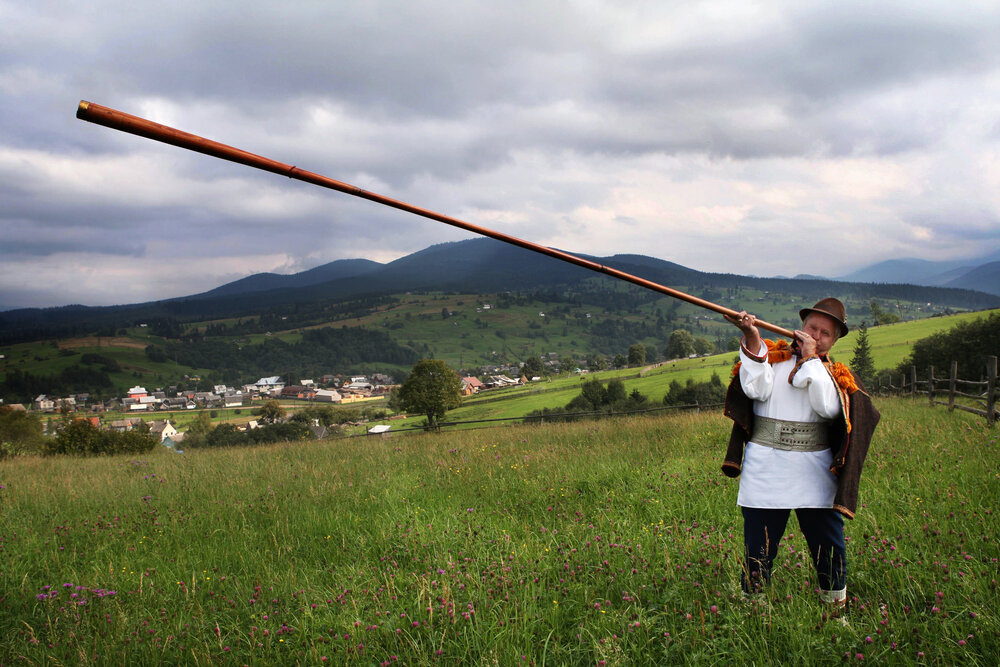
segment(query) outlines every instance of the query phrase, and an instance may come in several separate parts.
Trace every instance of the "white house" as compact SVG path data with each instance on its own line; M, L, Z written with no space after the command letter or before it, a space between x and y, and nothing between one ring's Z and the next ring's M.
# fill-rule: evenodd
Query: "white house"
M233 408L242 407L244 395L240 392L226 394L223 398L224 402L224 407L229 408Z
M342 398L341 394L335 390L330 390L320 389L316 390L315 401L320 402L326 402L337 403L341 402Z
M272 376L270 377L260 378L254 385L259 393L271 394L282 391L286 384L282 381L280 376Z
M45 411L52 411L55 407L55 402L44 394L40 394L33 402L33 406L36 410Z
M166 439L177 435L178 431L171 423L169 419L162 420L156 420L150 423L150 432L155 435L159 436L161 443Z

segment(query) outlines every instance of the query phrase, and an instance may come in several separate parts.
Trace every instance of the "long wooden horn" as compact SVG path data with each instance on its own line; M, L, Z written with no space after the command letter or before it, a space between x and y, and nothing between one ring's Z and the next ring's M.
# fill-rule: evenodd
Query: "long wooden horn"
M76 114L77 118L122 131L313 184L405 211L542 254L655 291L724 315L737 316L737 311L610 267L561 251L515 237L365 190L352 185L217 142L88 101L80 101ZM794 338L793 331L757 319L756 326L789 338Z

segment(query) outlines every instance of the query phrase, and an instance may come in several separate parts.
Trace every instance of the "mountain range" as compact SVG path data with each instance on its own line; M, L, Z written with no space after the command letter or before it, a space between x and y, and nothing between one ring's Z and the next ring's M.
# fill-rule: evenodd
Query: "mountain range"
M481 292L508 289L536 288L548 283L559 284L593 276L589 271L490 239L472 239L467 241L438 244L386 264L361 259L339 260L297 274L281 275L268 273L256 274L189 298L198 299L336 283L339 290L344 288L342 281L363 277L370 292L407 285L411 289L437 289ZM970 290L1000 296L1000 251L979 260L962 262L938 262L915 259L888 260L835 278L813 275L795 276L794 281L853 283L869 283L875 285L909 285ZM603 258L581 255L581 257L666 284L729 283L735 278L747 280L781 280L781 278L756 278L702 272L671 262L641 255L621 254Z
M289 276L270 273L255 274L199 294L146 303L105 307L71 306L12 310L0 313L0 341L26 340L124 326L161 317L190 321L254 315L323 302L332 303L414 291L444 291L487 294L508 291L540 291L582 287L585 281L600 280L593 271L489 238L474 239L438 244L385 264L363 259L339 260ZM975 266L959 266L915 260L885 262L836 280L815 276L801 276L794 279L753 277L698 271L675 263L641 255L627 254L584 258L666 286L711 289L746 287L816 299L831 294L860 299L924 301L955 308L978 310L1000 306L1000 253Z
M932 261L910 258L883 261L836 278L840 281L876 283L903 283L926 286L947 287L977 290L1000 296L1000 250L989 255L972 260L954 261Z

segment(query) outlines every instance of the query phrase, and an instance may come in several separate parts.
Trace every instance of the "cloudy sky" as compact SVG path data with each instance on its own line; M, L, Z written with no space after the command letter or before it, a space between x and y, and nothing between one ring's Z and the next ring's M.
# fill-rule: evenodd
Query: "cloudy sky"
M535 242L587 254L642 253L702 270L764 275L811 273L834 276L886 259L914 257L933 260L978 258L1000 249L1000 11L996 2L823 2L439 1L193 2L0 0L0 306L105 305L186 295L261 271L290 273L342 258L392 259L440 242L471 238L472 234L348 196L76 120L77 102L90 100Z

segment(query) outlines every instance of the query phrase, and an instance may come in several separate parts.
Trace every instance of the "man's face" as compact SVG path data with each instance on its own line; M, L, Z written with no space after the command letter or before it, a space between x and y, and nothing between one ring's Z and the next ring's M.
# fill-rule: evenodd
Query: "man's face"
M816 342L817 346L817 353L821 355L826 355L835 344L839 337L839 325L836 320L829 316L818 313L810 313L803 322L802 329L812 337Z

